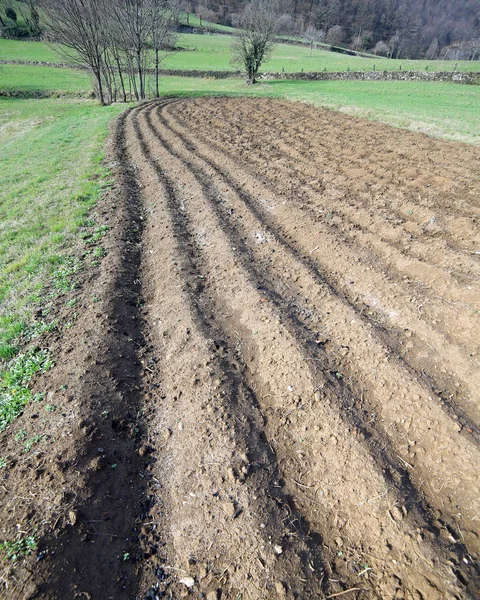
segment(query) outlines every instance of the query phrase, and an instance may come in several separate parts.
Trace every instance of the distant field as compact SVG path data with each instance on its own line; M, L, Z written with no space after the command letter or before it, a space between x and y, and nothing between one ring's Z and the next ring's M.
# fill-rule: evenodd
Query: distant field
M391 60L383 58L366 58L344 55L320 49L314 49L311 58L309 47L277 43L272 56L261 69L266 72L281 72L320 71L375 70L411 70L422 71L427 68L431 71L452 71L455 66L455 61L421 61ZM164 60L162 67L172 69L221 70L232 70L236 68L231 63L231 36L224 35L194 34L183 34L178 37L178 46L184 50L170 53ZM0 59L55 62L69 61L58 55L51 46L40 42L22 42L6 40L0 40ZM458 71L480 71L480 61L458 61L457 66Z
M450 71L454 69L456 63L452 61L412 61L387 59L379 57L374 59L345 55L325 50L314 49L310 58L310 51L309 47L290 44L277 44L271 58L261 70L268 72L281 72L283 68L286 72L311 71L322 71L325 67L327 71L368 70L390 70L424 70L427 66L430 71ZM178 37L178 45L186 50L168 57L164 63L165 68L218 69L233 69L230 63L230 54L231 36L185 34ZM480 61L459 61L456 70L480 71Z
M227 33L231 33L235 32L235 28L215 23L208 21L202 19L202 27L205 27L219 31ZM198 16L192 13L189 14L188 23L187 22L187 13L182 13L180 17L181 23L195 27L200 27L200 20Z
M95 101L75 99L49 100L0 99L0 359L15 355L17 339L21 335L32 335L42 326L38 317L34 328L31 313L38 308L45 309L44 320L48 322L48 299L45 293L61 289L68 284L68 275L78 267L69 261L69 255L78 240L76 233L84 225L104 183L102 177L106 171L100 164L103 157L103 145L111 118L123 110L125 106L100 107Z
M87 93L90 91L90 78L86 71L48 67L41 67L26 65L0 65L0 91L22 91L33 95L37 92L45 92L54 91L60 93L74 94Z
M219 80L198 78L162 77L160 83L161 94L165 96L218 94L285 98L325 106L367 118L426 133L433 136L476 144L480 144L480 86L467 86L449 83L381 81L304 81L285 80L262 82L254 86L247 86L241 79ZM89 94L90 84L88 75L81 71L43 67L0 65L1 79L0 89L12 91L19 89L32 94L36 92L67 94ZM147 83L148 93L153 94L153 78Z

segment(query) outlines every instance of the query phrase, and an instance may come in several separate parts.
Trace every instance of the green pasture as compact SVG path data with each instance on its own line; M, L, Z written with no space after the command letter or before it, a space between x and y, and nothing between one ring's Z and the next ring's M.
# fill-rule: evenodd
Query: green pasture
M0 358L7 359L15 355L21 338L28 338L49 325L49 302L58 292L70 287L69 278L80 266L71 255L78 242L79 229L88 225L89 214L105 184L105 168L101 165L104 141L108 132L108 124L112 117L124 110L124 106L101 107L93 100L69 99L26 100L0 98ZM31 316L39 309L41 316Z
M453 71L456 62L451 61L413 61L380 58L366 58L341 54L317 48L313 49L311 57L309 47L291 44L276 44L271 58L263 65L261 70L267 72L299 72L336 71L342 71L401 70L423 71L427 68L431 71ZM231 36L222 35L194 34L184 34L178 37L177 45L182 51L168 55L163 64L164 68L181 69L198 69L217 70L232 69L230 48L232 40ZM480 61L458 61L457 70L462 71L480 71Z
M413 61L379 58L367 58L345 55L321 49L314 49L311 57L309 47L290 44L277 44L271 57L261 69L266 72L301 72L338 71L407 70L422 71L427 69L431 71L451 71L456 67L458 71L480 71L480 61L460 61L456 63L452 61ZM178 50L167 54L162 64L162 68L175 69L218 70L233 70L237 68L231 64L231 47L232 37L227 35L203 34L181 34L177 42ZM71 60L59 55L52 46L41 42L21 42L9 40L0 40L0 59L51 62L71 62Z
M215 23L202 19L202 26L209 29L219 31L226 33L234 33L236 28ZM192 13L189 14L188 23L187 22L187 14L183 12L180 16L180 23L188 25L195 27L200 27L200 20L198 16Z
M90 77L87 71L52 67L42 67L27 65L0 65L0 92L24 92L25 95L35 96L36 92L40 94L47 92L58 93L58 95L88 95L91 89L90 84Z
M307 102L409 129L424 132L432 136L480 145L480 87L438 82L362 81L308 81L280 80L261 82L254 86L247 86L242 79L217 80L204 78L162 77L160 81L161 94L166 96L191 95L219 95L252 96L280 98ZM55 95L89 95L90 83L88 74L82 71L49 67L35 67L19 65L2 65L0 69L0 90L6 90L12 93L17 90L23 90L27 94L36 92ZM151 96L154 90L153 77L146 84Z

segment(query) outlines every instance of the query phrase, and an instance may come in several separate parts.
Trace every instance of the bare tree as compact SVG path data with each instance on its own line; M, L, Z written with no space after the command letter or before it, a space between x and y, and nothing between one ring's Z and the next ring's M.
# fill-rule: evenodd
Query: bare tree
M306 30L304 34L305 41L309 44L310 48L310 56L312 56L313 48L315 44L323 40L324 36L324 32L321 30L319 30L312 26L309 26Z
M155 0L154 5L152 36L152 42L155 55L155 97L159 98L159 67L161 62L166 55L160 56L162 50L166 51L175 44L176 36L173 30L173 25L178 19L179 14L182 7L180 0Z
M200 23L200 27L204 27L204 23L201 22L204 21L213 21L215 17L215 12L207 7L205 4L201 4L197 7L196 11L196 15L198 16Z
M107 48L107 42L105 38L102 21L104 17L102 0L44 0L42 5L54 40L61 45L62 51L71 61L82 63L89 67L93 75L98 96L102 105L108 103L104 93L102 75L104 68L104 59Z
M146 88L145 84L148 49L153 33L157 0L117 0L110 3L109 12L113 30L118 37L117 44L125 50L131 76L135 73L137 77L133 79L134 93L137 99L142 100L146 98Z
M254 3L248 4L240 19L241 30L234 40L232 46L233 62L242 66L246 73L248 84L255 84L260 65L267 59L273 48L277 31L278 13L274 2L267 0L259 0Z
M329 29L326 37L326 41L330 44L335 45L341 44L345 38L345 34L343 29L340 25L335 25Z
M278 20L278 32L286 34L293 34L295 27L295 21L291 14L286 13L282 13Z
M381 40L376 43L374 51L375 55L385 56L387 57L388 56L390 51L388 45L383 41Z

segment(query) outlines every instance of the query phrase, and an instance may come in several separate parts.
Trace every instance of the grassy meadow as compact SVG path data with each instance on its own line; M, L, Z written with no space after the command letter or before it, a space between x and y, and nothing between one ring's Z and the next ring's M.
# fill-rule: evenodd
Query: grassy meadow
M367 58L345 55L318 48L314 49L311 57L309 47L290 44L277 44L270 59L260 69L265 72L298 72L343 71L402 70L425 71L452 71L455 67L459 71L480 71L480 61L431 61L386 59L381 57ZM196 34L181 34L177 41L178 50L166 54L161 67L168 69L223 70L234 70L238 68L231 64L231 47L232 37L228 35ZM42 42L23 42L0 39L0 59L51 62L70 62L72 60L59 55L52 46Z
M110 119L124 109L120 105L104 108L89 100L26 100L0 99L0 359L12 358L18 349L19 338L31 335L48 323L48 302L46 296L67 287L66 276L77 268L70 256L80 229L88 224L89 213L104 185L105 170L101 163L103 156L103 147ZM32 314L42 309L42 317L33 319Z
M61 68L25 65L0 65L0 92L22 94L28 96L33 96L44 93L60 95L89 95L91 91L89 75L87 71Z

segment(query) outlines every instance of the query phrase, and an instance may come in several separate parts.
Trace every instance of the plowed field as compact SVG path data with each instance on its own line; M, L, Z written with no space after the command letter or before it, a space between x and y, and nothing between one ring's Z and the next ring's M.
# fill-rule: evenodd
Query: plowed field
M28 598L206 598L210 600L353 598L457 599L478 597L480 590L480 406L479 241L480 153L476 148L442 141L286 101L214 99L153 102L135 109L118 122L115 144L118 180L109 252L98 281L90 283L103 300L77 324L72 335L89 335L83 346L70 339L51 379L69 382L70 397L65 393L71 440L63 435L50 483L33 474L27 482L36 497L57 482L65 496L43 502L50 533L44 542L46 557L24 581L35 582ZM23 587L9 580L12 597L24 597Z

